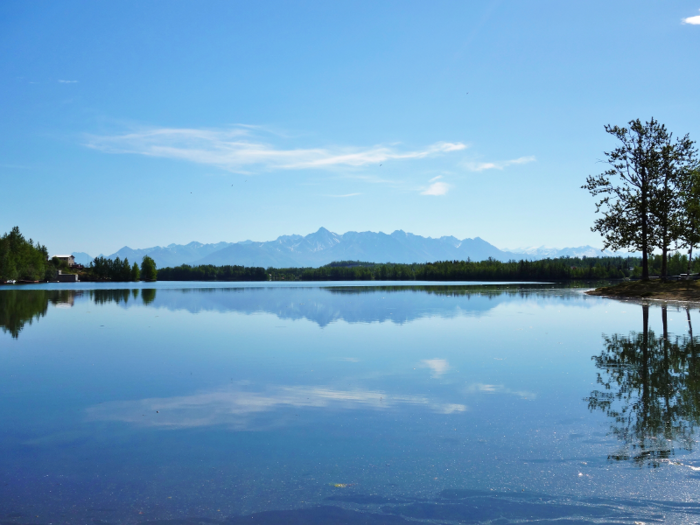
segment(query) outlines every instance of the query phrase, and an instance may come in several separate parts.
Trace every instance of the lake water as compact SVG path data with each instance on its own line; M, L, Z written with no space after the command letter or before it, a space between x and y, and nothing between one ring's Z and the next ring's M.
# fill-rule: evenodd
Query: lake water
M426 286L344 286L338 283L308 285L163 283L137 286L62 285L0 288L0 524L216 523L365 524L468 523L697 523L700 519L700 466L694 425L700 420L700 364L690 330L700 319L698 311L602 299L552 285Z

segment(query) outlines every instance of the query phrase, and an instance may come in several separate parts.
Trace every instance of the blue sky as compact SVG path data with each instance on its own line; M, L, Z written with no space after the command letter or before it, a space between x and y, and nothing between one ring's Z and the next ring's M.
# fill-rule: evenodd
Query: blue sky
M0 2L0 182L4 194L0 208L0 231L16 226L54 252L112 253L124 245L136 248L173 243L266 240L290 233L307 234L323 226L335 232L403 230L427 236L481 237L499 247L601 245L600 237L589 230L594 218L594 201L581 187L587 175L602 171L603 152L615 146L602 126L655 117L675 133L700 138L699 80L700 2L616 1L372 1L200 2Z

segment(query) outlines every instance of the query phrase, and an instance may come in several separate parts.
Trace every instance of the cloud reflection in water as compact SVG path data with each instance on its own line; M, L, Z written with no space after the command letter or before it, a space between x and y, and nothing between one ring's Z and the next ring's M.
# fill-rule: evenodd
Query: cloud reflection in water
M478 383L474 383L467 387L466 392L469 393L505 394L511 394L526 400L534 400L537 396L535 393L522 390L512 390L502 385L498 385Z
M430 377L437 379L441 377L450 367L448 361L444 359L430 359L428 360L422 360L423 366L430 368L432 372Z
M95 421L116 421L144 426L175 429L222 425L229 426L237 430L255 430L283 423L289 415L284 408L339 409L352 410L363 409L386 410L405 405L423 407L436 413L447 414L464 412L468 409L464 404L442 403L420 396L390 395L380 391L362 390L338 390L326 387L294 386L274 387L263 392L245 391L238 386L167 398L150 398L139 400L109 402L87 408L88 419ZM258 417L267 414L275 416L274 421L263 422Z

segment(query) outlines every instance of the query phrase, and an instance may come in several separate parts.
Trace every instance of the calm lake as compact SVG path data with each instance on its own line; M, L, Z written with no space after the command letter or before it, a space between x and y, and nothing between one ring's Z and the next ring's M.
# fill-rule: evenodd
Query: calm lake
M160 283L139 285L47 285L0 288L0 524L237 523L339 524L494 523L695 523L700 521L700 465L695 428L700 418L700 342L691 337L694 325L700 335L700 312L584 296L581 290L545 285L490 285L368 286L337 283L314 284Z

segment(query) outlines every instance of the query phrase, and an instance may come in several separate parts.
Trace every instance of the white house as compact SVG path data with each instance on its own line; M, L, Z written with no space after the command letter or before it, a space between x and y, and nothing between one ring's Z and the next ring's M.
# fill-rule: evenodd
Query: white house
M75 263L75 259L73 255L55 255L50 258L56 258L60 260L58 261L66 262L69 267L73 267Z

